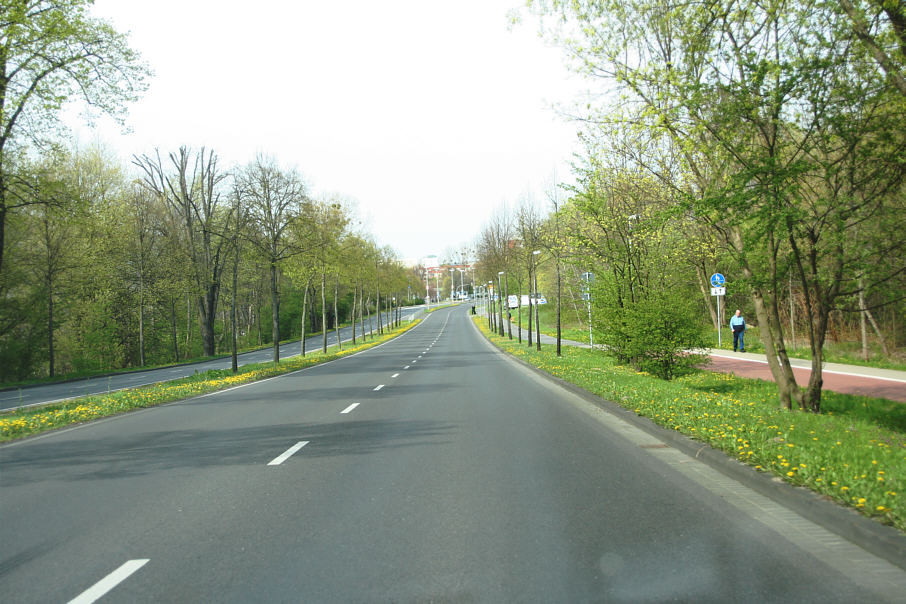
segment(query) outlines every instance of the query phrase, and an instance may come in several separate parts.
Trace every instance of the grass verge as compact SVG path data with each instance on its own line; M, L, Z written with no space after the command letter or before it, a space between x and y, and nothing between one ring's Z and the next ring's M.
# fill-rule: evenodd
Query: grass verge
M491 333L480 317L475 323L495 345L526 362L601 397L617 403L669 429L673 429L720 450L763 472L770 472L788 482L811 489L906 533L906 429L906 406L892 401L828 392L822 394L822 415L780 410L774 385L767 382L700 370L669 382L615 364L613 360L598 351L564 345L562 357L557 357L553 346L543 346L541 351Z
M334 347L328 349L327 353L317 352L309 353L304 357L297 356L286 358L276 365L272 362L244 365L235 374L229 369L208 371L189 377L137 388L117 391L107 394L86 396L59 403L0 413L0 443L71 425L137 409L188 398L287 373L350 355L377 345L395 337L414 327L419 321L413 321L394 330L386 330L384 335L378 336L364 344L338 350Z

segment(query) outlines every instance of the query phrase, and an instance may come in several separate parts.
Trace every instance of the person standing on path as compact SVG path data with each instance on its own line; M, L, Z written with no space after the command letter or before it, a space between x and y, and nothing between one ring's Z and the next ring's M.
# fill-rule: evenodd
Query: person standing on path
M729 324L733 332L733 349L735 353L738 347L740 352L745 352L744 343L744 335L746 328L746 323L744 318L741 314L741 310L737 309L734 316L730 319Z

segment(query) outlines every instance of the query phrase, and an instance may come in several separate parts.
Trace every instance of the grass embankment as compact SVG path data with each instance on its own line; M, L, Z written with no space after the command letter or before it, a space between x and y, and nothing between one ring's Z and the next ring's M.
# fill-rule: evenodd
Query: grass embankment
M329 361L361 351L386 341L414 327L418 322L414 321L394 330L386 330L384 335L378 336L364 344L338 350L334 347L329 348L326 354L319 351L300 356L288 357L276 365L272 362L244 365L235 374L229 369L208 371L189 377L107 394L81 397L64 402L0 413L0 442L12 440L54 429L141 408L184 399L287 373Z
M906 406L892 401L827 392L822 395L823 414L784 411L778 408L776 390L772 383L700 370L669 382L619 366L599 351L566 346L558 359L552 346L543 345L541 351L490 333L481 317L475 323L500 348L541 369L608 400L613 401L669 429L673 429L724 452L761 471L770 472L795 485L804 486L906 532L906 415Z

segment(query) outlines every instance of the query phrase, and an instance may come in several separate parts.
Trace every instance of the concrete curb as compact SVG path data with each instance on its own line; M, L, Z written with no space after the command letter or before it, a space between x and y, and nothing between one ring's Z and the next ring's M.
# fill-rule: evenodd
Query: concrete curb
M540 369L498 347L493 340L486 338L495 348L532 371L604 410L637 427L749 488L769 498L878 557L906 571L906 535L898 530L861 515L852 509L841 506L829 498L802 487L794 486L767 472L760 472L701 441L696 441L678 432L659 426L651 420Z

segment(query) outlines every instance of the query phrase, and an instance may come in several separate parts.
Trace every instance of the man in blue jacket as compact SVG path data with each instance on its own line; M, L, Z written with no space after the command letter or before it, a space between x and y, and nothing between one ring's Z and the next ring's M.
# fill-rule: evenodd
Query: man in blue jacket
M738 347L740 352L745 352L744 345L744 335L746 328L746 323L741 314L741 310L737 309L734 316L730 319L729 324L733 332L733 349L735 353Z

